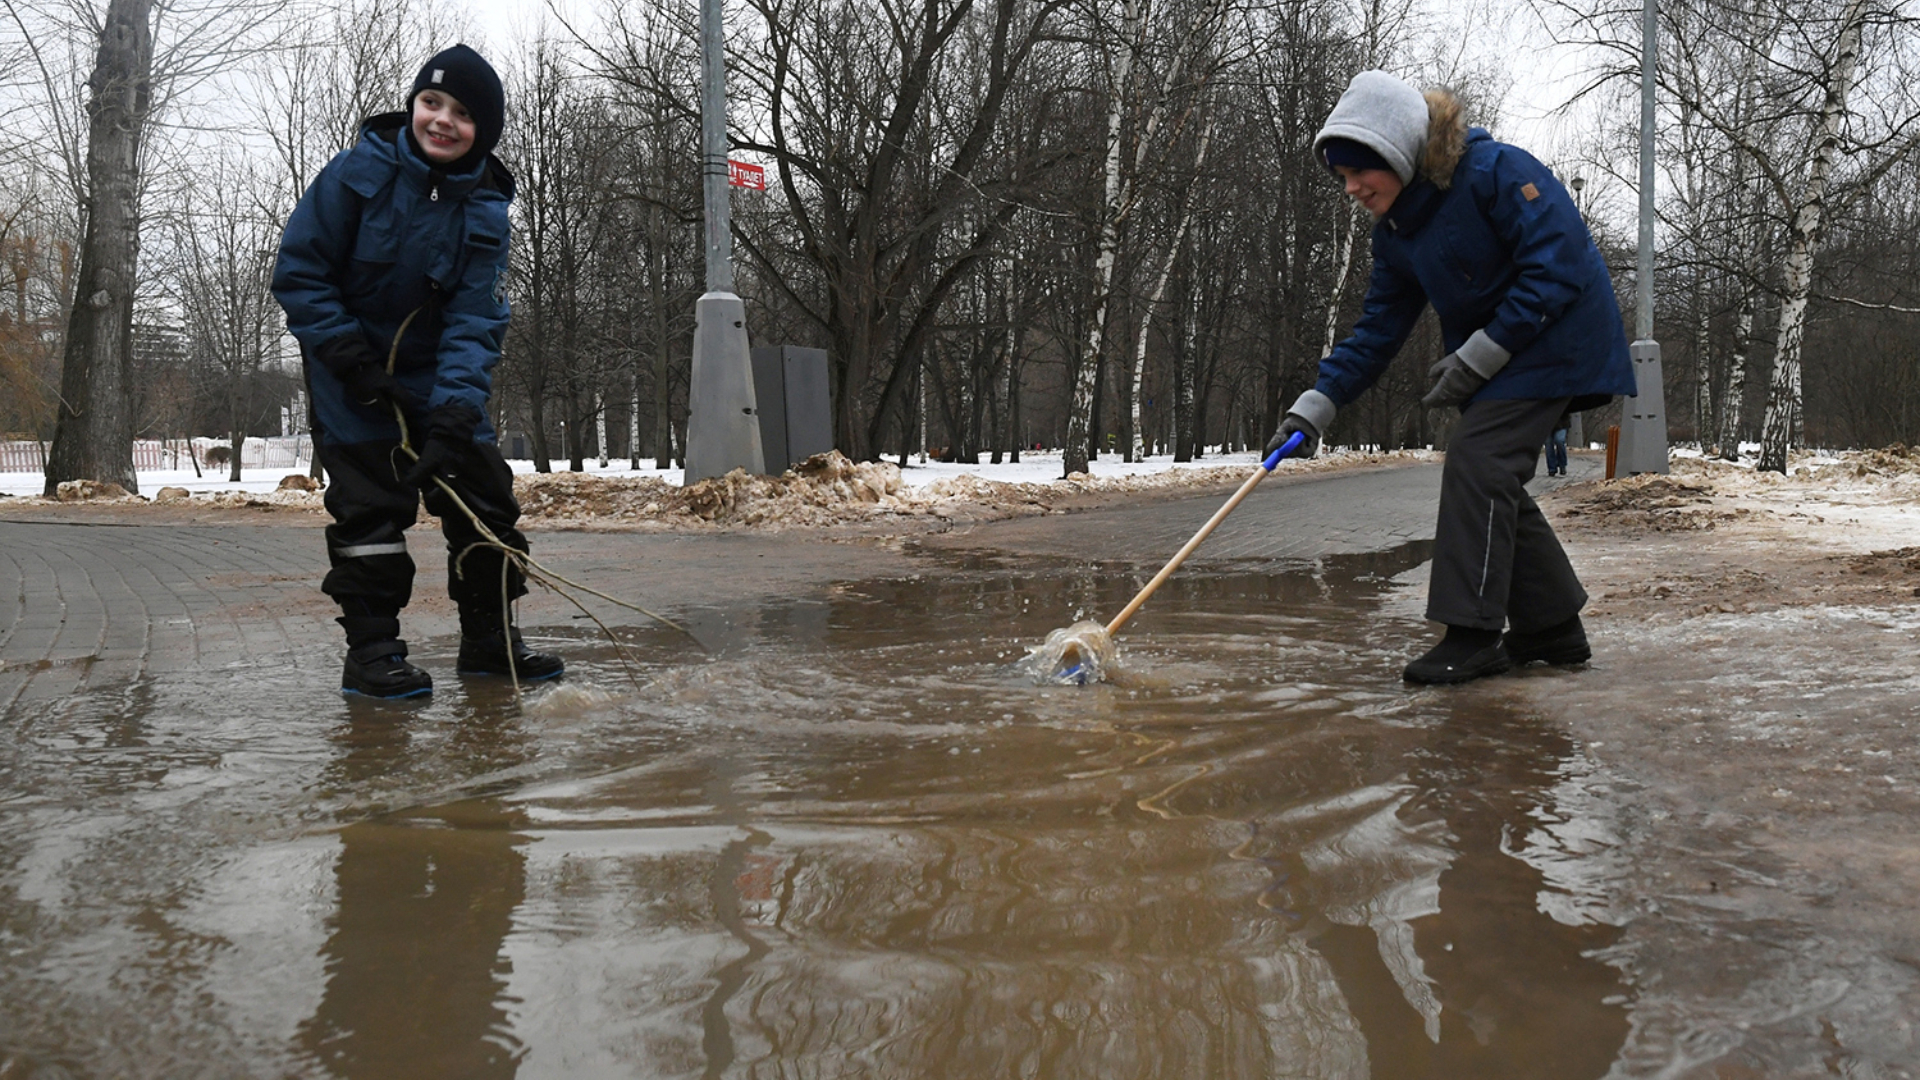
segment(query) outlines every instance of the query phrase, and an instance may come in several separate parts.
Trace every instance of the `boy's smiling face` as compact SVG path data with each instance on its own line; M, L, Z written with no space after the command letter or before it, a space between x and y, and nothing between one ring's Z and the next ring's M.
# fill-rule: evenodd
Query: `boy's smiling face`
M1337 165L1334 170L1343 181L1345 192L1377 219L1385 215L1404 186L1395 172L1385 169L1365 169Z
M429 160L437 164L448 164L461 158L474 146L476 126L472 116L455 98L441 90L425 89L414 98L411 127L415 143Z

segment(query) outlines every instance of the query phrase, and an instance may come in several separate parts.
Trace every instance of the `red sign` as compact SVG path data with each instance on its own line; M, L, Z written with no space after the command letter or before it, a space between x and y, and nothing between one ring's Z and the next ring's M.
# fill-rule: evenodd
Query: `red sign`
M738 161L728 160L729 185L762 191L766 190L765 173L763 167Z

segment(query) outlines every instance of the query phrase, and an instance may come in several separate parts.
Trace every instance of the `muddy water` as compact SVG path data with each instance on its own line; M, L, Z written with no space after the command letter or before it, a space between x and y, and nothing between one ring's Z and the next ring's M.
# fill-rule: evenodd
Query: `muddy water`
M1633 994L1605 957L1620 933L1607 902L1611 802L1567 737L1495 696L1402 688L1397 673L1424 626L1379 606L1423 547L1272 571L1176 577L1120 637L1130 681L1088 688L1036 687L1005 677L1004 666L1055 626L1119 610L1140 581L1071 566L941 564L920 580L855 583L768 608L686 613L708 656L657 630L625 634L639 689L586 627L560 638L573 672L517 708L499 684L442 676L440 693L420 707L340 699L326 667L159 674L114 694L26 707L0 739L9 785L0 812L0 1076L150 1076L1599 1077L1626 1042ZM451 641L416 650L447 672Z

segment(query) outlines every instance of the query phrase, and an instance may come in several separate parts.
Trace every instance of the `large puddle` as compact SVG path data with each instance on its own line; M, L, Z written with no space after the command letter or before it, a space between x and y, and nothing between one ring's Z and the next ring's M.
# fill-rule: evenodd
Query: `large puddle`
M776 607L691 614L707 655L658 630L628 634L638 689L586 623L565 641L569 680L532 691L523 710L499 684L448 675L452 642L424 643L441 691L424 707L341 700L330 666L160 674L113 694L22 706L0 742L7 783L0 809L0 1074L15 1075L878 1077L1600 1077L1627 1040L1632 993L1603 957L1619 934L1606 908L1611 803L1568 738L1492 695L1404 689L1397 674L1426 626L1379 603L1426 553L1421 546L1273 572L1178 575L1119 637L1124 684L1035 688L1003 670L1051 628L1117 611L1141 583L1136 574L974 562L911 580L853 583Z

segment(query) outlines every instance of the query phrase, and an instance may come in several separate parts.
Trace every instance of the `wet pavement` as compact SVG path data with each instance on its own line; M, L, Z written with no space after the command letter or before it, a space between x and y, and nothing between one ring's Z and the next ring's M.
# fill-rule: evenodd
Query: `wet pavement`
M1637 902L1624 836L1643 803L1521 686L1581 676L1540 672L1457 690L1408 690L1398 671L1430 634L1418 613L1439 470L1425 466L1268 481L1120 635L1127 680L1089 688L1027 686L1005 668L1052 628L1117 611L1219 503L1213 496L990 524L902 542L778 535L535 534L535 554L570 578L672 613L701 643L600 605L622 649L551 596L530 597L522 616L535 643L568 656L569 676L516 702L504 683L454 676L455 629L425 529L409 636L438 689L421 704L342 698L318 525L0 523L0 1076L1600 1077L1826 1074L1793 1039L1746 1041L1750 1071L1715 1072L1702 1041L1751 1024L1768 1003L1645 1020L1666 972L1625 938L1650 922L1669 940L1752 931L1737 911L1664 912ZM1905 1075L1894 1040L1879 1061L1845 1058L1845 1075ZM1894 1012L1847 1021L1897 1027Z

